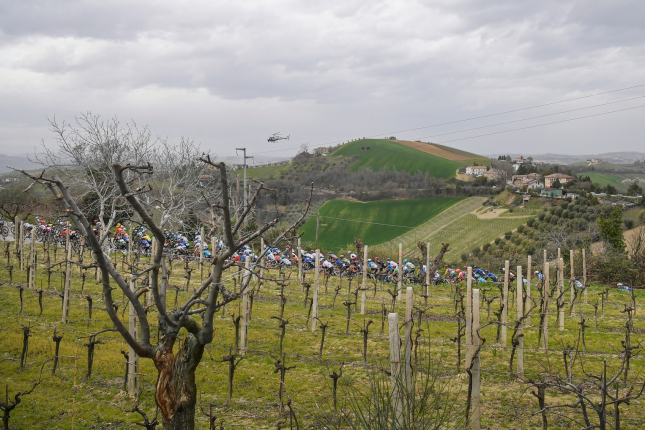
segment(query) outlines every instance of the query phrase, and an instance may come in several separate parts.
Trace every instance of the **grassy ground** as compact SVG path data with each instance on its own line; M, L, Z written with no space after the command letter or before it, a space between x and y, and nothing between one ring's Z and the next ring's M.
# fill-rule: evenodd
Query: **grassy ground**
M365 244L372 245L384 242L392 239L412 229L393 226L415 227L426 222L462 199L457 197L431 197L423 199L387 200L364 203L342 200L333 200L325 203L319 210L321 217L319 232L319 249L335 251L347 251L347 244L353 248L354 238L360 237L365 238ZM316 218L314 214L304 225L300 230L305 232L303 241L314 244L316 235ZM355 222L332 219L339 218L359 221Z
M615 187L620 191L625 191L630 184L623 184L621 181L625 179L643 178L645 181L645 175L631 174L618 174L604 173L592 172L591 171L582 173L580 175L589 176L592 182L600 184L602 186L611 185Z
M139 417L127 412L136 402L122 390L124 368L123 343L113 332L98 336L104 343L97 345L92 378L86 378L86 344L88 334L110 326L98 286L89 273L83 292L94 297L94 317L87 321L87 302L80 297L81 285L78 268L74 269L71 324L60 324L60 299L53 287L60 289L60 274L52 273L50 288L42 263L37 273L37 284L44 287L44 313L39 317L37 296L34 290L25 290L25 311L20 314L18 285L25 282L25 272L13 271L14 282L10 285L7 262L4 258L0 263L0 316L2 323L0 375L11 396L16 391L30 388L45 361L53 356L54 345L51 339L55 327L64 336L61 346L61 366L55 377L51 375L51 361L46 364L42 382L11 414L11 429L135 429ZM317 357L321 331L312 332L306 328L307 311L303 306L304 295L299 284L291 280L286 288L285 318L289 319L284 346L287 364L297 366L286 375L285 388L302 428L323 428L320 420L330 413L331 389L326 364L336 371L341 361L346 362L344 375L339 382L339 400L342 407L350 390L364 389L367 380L361 357L362 337L359 331L364 317L352 312L349 334L345 334L346 312L340 302L347 299L348 280L331 279L321 285L320 318L329 324L322 361ZM227 387L227 365L219 361L235 343L230 314L216 316L214 342L210 345L197 371L198 405L207 411L211 408L228 429L271 429L283 418L278 411L277 390L279 385L270 355L277 355L280 329L271 317L279 313L279 286L268 280L254 302L249 334L249 351L236 372L232 405L225 406ZM487 340L482 350L482 428L530 429L539 427L540 417L531 415L538 410L537 400L509 371L510 347L495 344L495 326L487 326L480 335ZM457 375L457 347L451 340L458 329L454 316L453 286L432 287L423 323L422 344L441 360L443 380L461 393L457 406L463 405L467 379L463 371L463 359ZM606 358L609 373L617 369L621 360L616 352L623 337L625 316L621 311L630 294L612 289L603 317L599 314L596 331L593 306L581 305L587 320L586 353L580 353L574 369L575 381L581 374L578 360L584 360L585 370L597 374ZM525 379L536 378L548 371L564 374L560 343L573 345L579 337L579 319L566 314L565 330L556 329L556 310L552 304L549 315L550 351L537 350L537 317L532 317L525 333ZM381 302L390 307L390 298L381 285L370 285L367 303L367 318L374 320L368 339L368 363L387 364L390 349L386 330L381 332ZM141 371L144 384L140 407L154 417L153 385L157 374L150 360L141 360ZM645 424L645 407L640 399L621 406L622 429L641 429ZM25 370L18 370L23 335L20 323L31 326L31 332ZM630 381L642 381L645 362L640 356L632 360ZM548 428L560 429L581 428L567 419L551 414ZM632 338L634 344L644 340L645 325L640 308ZM548 390L547 405L575 401L572 397ZM171 284L185 285L183 264L175 261ZM489 297L500 295L495 284L479 285ZM592 285L588 294L590 303L596 300L603 286ZM415 288L415 307L424 309L424 301L419 295L424 289ZM198 411L198 428L208 429L207 419ZM199 268L194 268L190 290L199 283ZM516 310L511 296L508 320L513 321ZM486 305L482 305L481 322L489 320ZM563 414L579 419L581 413L565 409ZM334 286L341 284L341 292L334 305ZM406 303L398 303L395 309L402 317ZM155 311L149 313L154 335ZM645 294L637 290L637 302L641 303ZM117 301L121 315L125 307L123 302ZM233 304L228 309L229 314L238 311ZM186 298L188 293L181 291L179 301ZM38 249L40 262L44 261L43 251ZM498 308L498 301L493 301L492 312ZM11 256L10 264L17 265L15 256ZM534 287L532 297L538 294Z
M348 143L342 146L332 154L336 156L350 157L357 154L359 158L351 167L352 171L364 167L377 171L384 169L395 169L399 171L406 171L412 174L423 172L428 173L431 177L444 178L455 177L457 169L467 165L465 162L452 161L413 149L389 140L377 139L366 139ZM371 146L369 151L361 150L361 147Z
M522 213L512 214L512 217L499 217L491 219L480 219L475 215L471 213L479 208L485 199L480 197L473 197L458 203L422 225L399 237L374 247L374 252L381 256L395 256L398 252L398 244L402 242L406 253L406 258L419 258L420 252L415 244L420 241L431 243L431 255L436 255L440 249L443 242L451 244L450 248L445 257L447 261L459 264L461 254L469 252L474 248L489 243L502 236L506 231L513 230L526 223L530 216Z

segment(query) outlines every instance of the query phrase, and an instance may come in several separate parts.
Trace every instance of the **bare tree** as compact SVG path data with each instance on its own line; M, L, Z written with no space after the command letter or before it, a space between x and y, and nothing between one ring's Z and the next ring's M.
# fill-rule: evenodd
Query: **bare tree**
M153 360L158 373L155 398L162 415L164 429L194 429L196 400L195 370L201 361L205 346L214 341L213 315L223 306L241 296L245 291L228 291L222 281L223 272L234 264L229 259L237 250L259 238L277 223L277 218L266 223L254 231L238 234L264 186L259 183L247 207L236 215L231 203L226 164L213 162L208 154L198 158L196 146L184 139L177 147L159 139L154 150L146 128L142 132L134 126L123 128L115 120L105 125L93 116L83 116L76 127L52 126L59 137L61 152L76 155L74 144L85 145L85 149L68 163L77 165L76 169L64 165L58 155L47 149L44 157L45 165L65 170L64 181L56 171L53 175L22 173L51 190L87 243L101 272L106 310L116 330L139 357ZM134 275L139 278L150 273L149 287L154 300L160 335L157 345L151 339L149 318L155 314L147 311L122 275L101 248L106 237L92 233L92 224L73 189L80 179L85 186L81 193L92 187L99 190L108 219L113 221L121 201L127 206L126 211L137 215L159 243L164 244L164 227L193 204L199 189L197 185L201 169L207 166L219 171L219 182L207 193L202 194L211 209L223 218L222 230L225 246L214 258L210 275L176 310L169 309L166 302L168 272L162 246L155 247L149 267ZM113 283L120 289L126 299L133 307L139 322L140 336L138 340L132 336L114 308ZM85 166L95 170L97 166L87 165L88 145L102 156L99 160L102 171L86 178ZM188 333L176 351L172 351L183 327ZM309 208L308 203L303 214L295 223L296 228L302 223ZM283 241L290 228L276 238L274 245ZM141 148L134 148L141 142Z

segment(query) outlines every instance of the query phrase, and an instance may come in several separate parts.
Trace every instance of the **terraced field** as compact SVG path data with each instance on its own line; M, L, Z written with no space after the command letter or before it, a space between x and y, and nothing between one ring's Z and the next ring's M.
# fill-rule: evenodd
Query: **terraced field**
M345 200L333 200L326 203L318 210L321 216L319 232L319 248L326 251L343 252L347 250L349 245L353 248L354 238L362 238L367 245L373 245L390 240L413 228L426 223L435 216L439 216L453 205L464 198L458 197L431 197L422 199L386 200L364 203ZM315 214L300 229L304 232L303 241L311 244L315 241L316 223Z
M448 261L458 261L461 254L491 242L506 232L526 223L531 215L512 217L500 217L489 219L480 219L472 212L481 207L485 199L481 197L473 197L458 203L416 228L388 242L373 247L371 253L395 258L398 252L398 244L403 243L404 254L408 258L420 258L420 252L415 244L420 241L431 243L431 256L439 252L442 242L450 243L450 250L444 258Z

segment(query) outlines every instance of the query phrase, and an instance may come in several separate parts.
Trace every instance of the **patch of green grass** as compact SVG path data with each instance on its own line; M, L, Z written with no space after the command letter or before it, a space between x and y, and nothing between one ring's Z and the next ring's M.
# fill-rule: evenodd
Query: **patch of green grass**
M407 227L415 227L424 223L449 207L463 199L458 197L432 197L424 199L388 200L364 203L342 200L335 200L325 203L319 211L321 216L319 234L319 249L338 251L345 249L354 242L354 238L362 238L367 245L378 244L392 239L412 229ZM305 232L303 241L311 243L315 242L316 228L316 217L314 214L304 225L300 230ZM357 222L332 219L339 218L359 221ZM393 225L406 227L395 227Z
M270 179L279 178L282 171L289 167L289 164L280 164L276 165L266 166L251 168L247 169L247 176L259 180L263 180Z
M621 183L621 180L625 179L624 175L620 175L607 173L589 172L584 172L580 174L584 176L589 176L592 182L600 184L602 186L611 185L619 189L625 189L628 187Z
M456 176L456 170L467 165L468 163L449 160L407 147L393 141L381 139L366 139L347 143L333 153L334 156L350 157L356 155L360 158L350 168L354 171L361 167L369 168L374 171L379 171L383 169L402 171L406 171L412 174L420 172L428 173L432 177L448 179ZM361 147L370 146L370 150L361 150Z
M479 219L472 212L478 208L485 199L481 197L473 197L458 203L422 225L392 240L374 247L372 251L384 256L390 256L398 254L398 244L402 242L407 258L420 258L420 252L416 245L419 241L430 242L431 255L435 255L439 252L442 243L449 243L450 247L444 258L448 262L460 264L460 257L462 253L467 253L476 248L492 242L506 232L514 230L520 225L524 225L531 216L524 213L511 214L513 217L499 217L491 219Z

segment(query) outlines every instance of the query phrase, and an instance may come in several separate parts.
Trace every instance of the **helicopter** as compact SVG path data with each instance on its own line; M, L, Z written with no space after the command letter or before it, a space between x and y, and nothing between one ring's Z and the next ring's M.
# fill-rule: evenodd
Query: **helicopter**
M275 142L279 140L289 140L290 136L291 135L289 135L285 137L280 136L280 132L276 133L275 133L266 140L269 142Z

